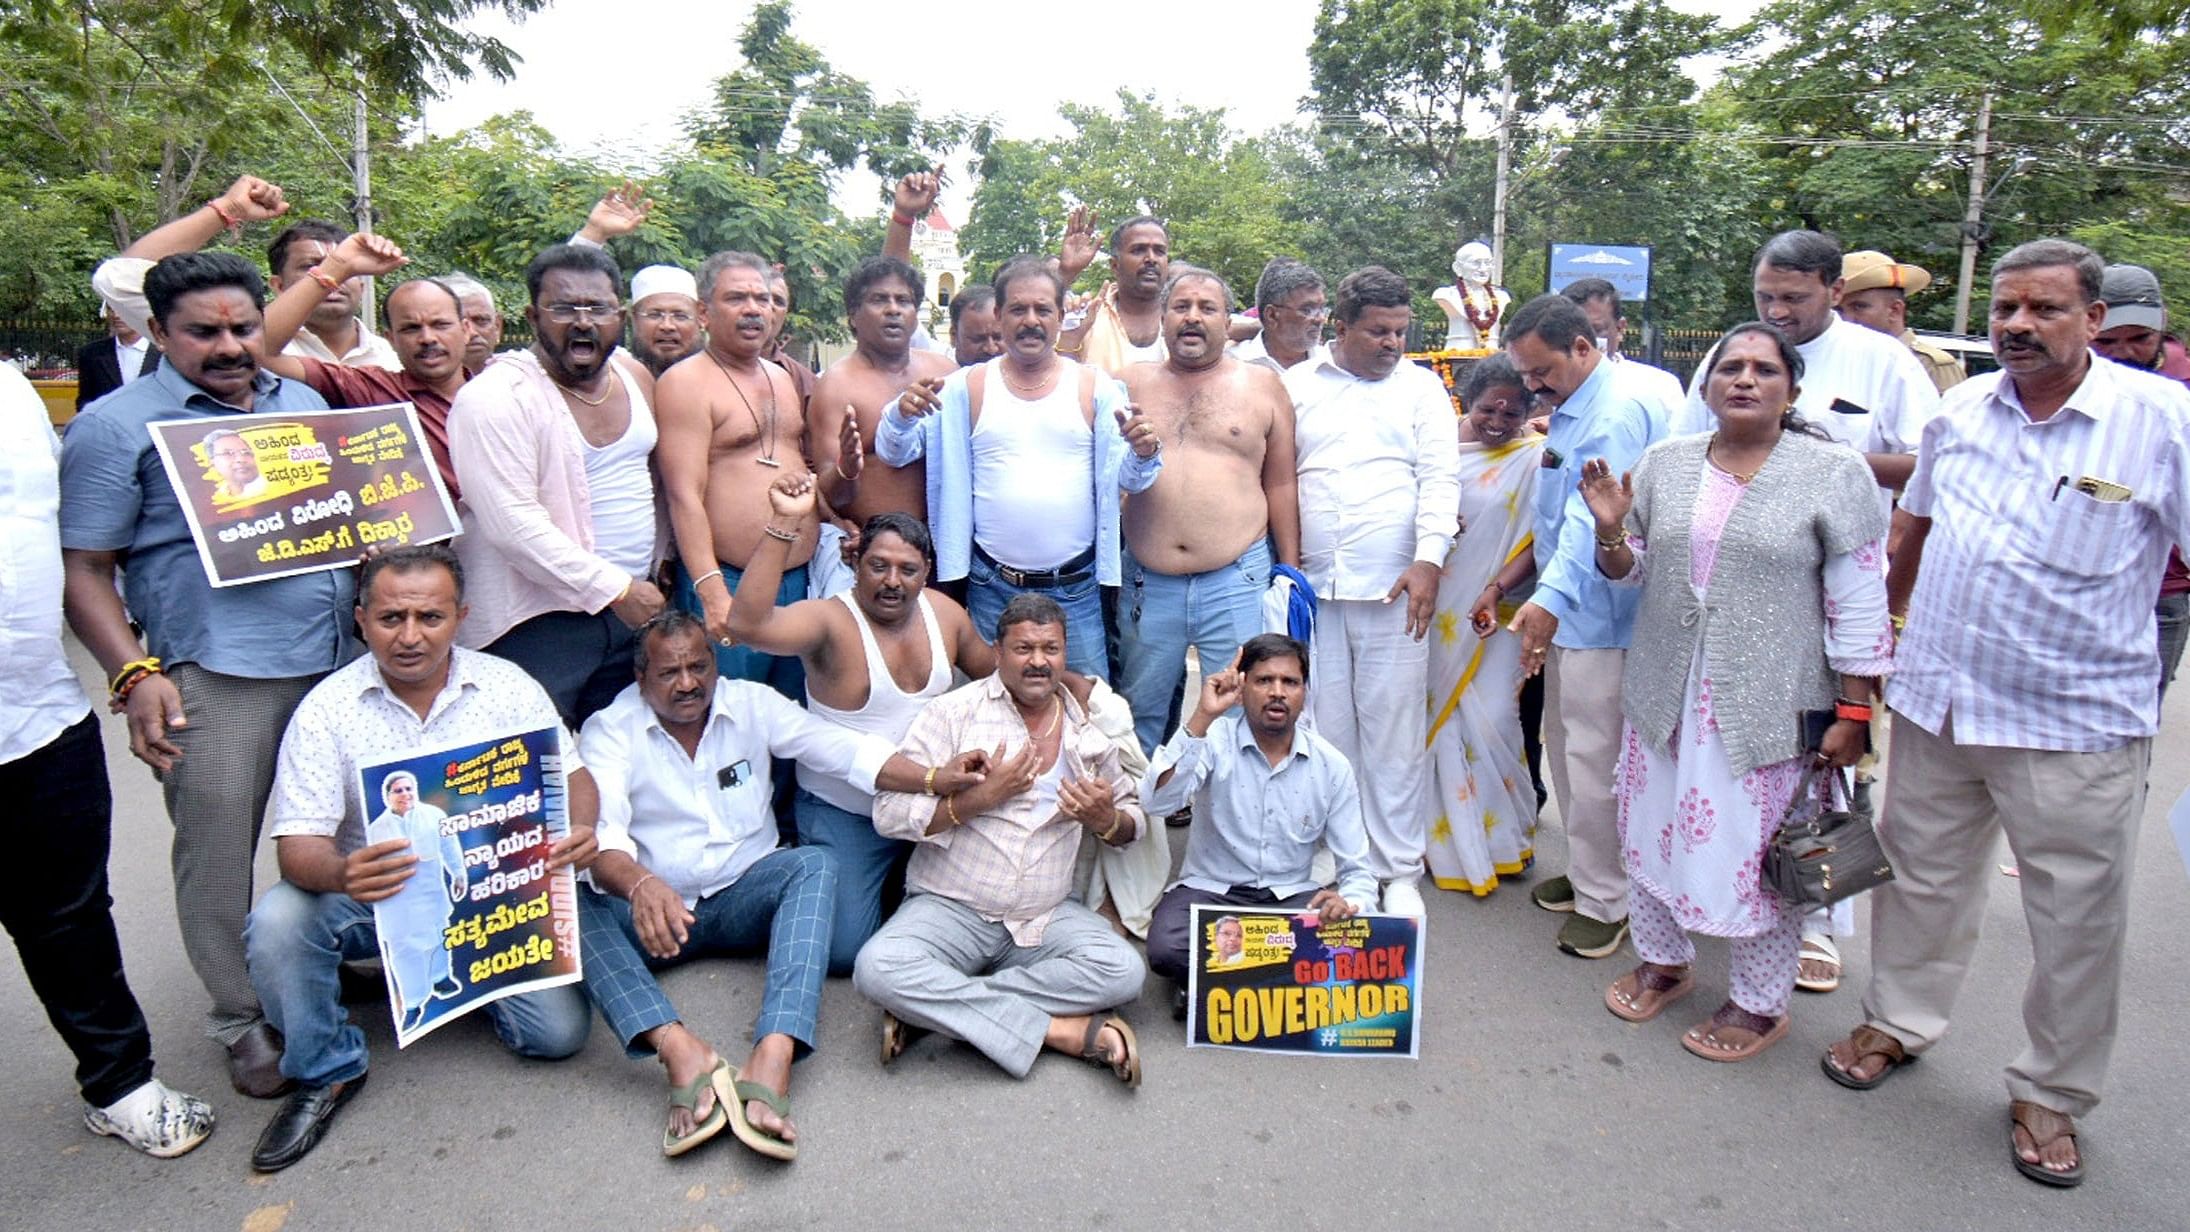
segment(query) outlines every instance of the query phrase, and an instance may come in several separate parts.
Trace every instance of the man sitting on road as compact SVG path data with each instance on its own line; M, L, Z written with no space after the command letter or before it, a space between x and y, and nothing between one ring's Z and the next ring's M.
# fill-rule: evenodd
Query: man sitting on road
M1298 725L1309 684L1307 647L1282 634L1260 634L1243 644L1229 669L1205 677L1198 704L1175 735L1157 751L1141 787L1149 808L1161 815L1192 801L1193 817L1181 877L1158 902L1148 936L1148 966L1159 976L1184 982L1192 953L1192 906L1206 904L1319 911L1327 924L1376 907L1379 886L1368 864L1368 845L1353 768L1333 745ZM1339 888L1322 888L1310 869L1318 845L1328 845L1337 865ZM1174 998L1174 1013L1184 1014L1184 985Z
M795 1159L797 1135L787 1101L792 1060L812 1052L836 898L833 860L817 847L779 848L771 806L770 757L796 758L803 772L828 776L862 790L957 791L979 781L978 757L938 758L934 772L896 753L889 740L842 730L756 683L722 678L700 617L669 608L644 627L638 636L636 681L586 724L579 746L598 781L601 799L600 853L580 902L587 991L633 1056L659 1051L676 1094L664 1153L682 1153L728 1125L741 1142L771 1159ZM751 1055L733 1070L687 1033L650 971L712 954L764 954L768 965Z
M995 671L995 654L956 602L926 586L933 549L925 525L901 513L884 512L868 519L861 533L852 591L778 607L775 600L791 544L764 536L749 563L731 607L731 631L736 641L767 654L796 655L804 663L808 711L841 727L899 744L928 700L951 690L954 666L976 680ZM829 973L848 975L859 950L880 924L888 881L900 878L912 845L876 833L872 792L802 765L795 805L800 843L829 853L835 859L837 882ZM816 512L817 488L810 475L778 478L768 492L775 526L800 529Z
M422 750L480 742L560 724L549 696L513 663L453 646L465 613L463 571L451 549L437 545L404 545L368 558L361 571L355 616L370 651L317 684L297 707L281 743L269 815L282 878L253 908L244 934L250 973L268 1018L286 1040L280 1072L297 1084L259 1138L250 1163L262 1173L284 1169L304 1157L367 1080L365 1033L347 1020L340 999L340 965L378 955L374 903L393 898L419 870L420 859L406 839L368 843L358 791L358 768ZM505 997L484 1008L506 1046L521 1056L560 1060L582 1048L590 1026L584 999L573 985ZM549 867L584 866L594 856L595 787L566 732L565 743L570 834L551 850Z
M884 1063L904 1050L906 1026L932 1029L966 1041L1015 1076L1024 1077L1045 1046L1104 1066L1135 1087L1142 1073L1137 1042L1125 1019L1105 1012L1138 997L1147 971L1140 956L1102 917L1066 897L1083 834L1116 847L1139 839L1145 825L1134 782L1120 767L1117 750L1060 682L1067 655L1066 613L1047 595L1021 595L1008 603L997 623L997 673L930 702L915 721L902 747L915 761L940 762L961 749L989 749L980 782L938 798L895 790L877 794L875 820L879 832L917 843L907 875L908 901L859 953L854 980L859 992L882 1006Z

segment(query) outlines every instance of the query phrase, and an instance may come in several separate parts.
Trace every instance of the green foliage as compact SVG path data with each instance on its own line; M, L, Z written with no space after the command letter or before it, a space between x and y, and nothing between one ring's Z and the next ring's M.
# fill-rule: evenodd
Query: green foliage
M1762 145L1767 227L1811 226L1837 233L1853 246L1880 248L1932 271L1935 290L1912 301L1912 317L1927 327L1950 323L1980 95L1995 95L1978 292L1984 264L2018 242L2139 215L2182 218L2173 203L2190 175L2183 156L2190 103L2190 40L2148 38L2117 46L2082 23L2049 37L2026 15L2021 0L1782 0L1763 9L1740 37L1769 51L1732 77L1728 87L1743 119L1774 142Z

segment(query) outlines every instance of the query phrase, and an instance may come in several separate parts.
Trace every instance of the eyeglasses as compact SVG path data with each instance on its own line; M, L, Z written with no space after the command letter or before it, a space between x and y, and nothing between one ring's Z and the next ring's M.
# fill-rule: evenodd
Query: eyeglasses
M640 321L657 324L665 321L680 325L688 325L697 321L695 315L687 311L666 309L640 310L636 315Z
M1273 305L1300 316L1303 320L1311 322L1321 322L1327 320L1330 314L1328 306L1321 305L1307 309L1283 305Z
M621 305L613 303L605 304L592 303L584 304L562 303L551 303L541 307L542 313L552 322L559 324L569 324L585 320L611 320L621 315Z
M255 451L248 449L239 450L217 449L211 454L215 459L229 460L255 459Z

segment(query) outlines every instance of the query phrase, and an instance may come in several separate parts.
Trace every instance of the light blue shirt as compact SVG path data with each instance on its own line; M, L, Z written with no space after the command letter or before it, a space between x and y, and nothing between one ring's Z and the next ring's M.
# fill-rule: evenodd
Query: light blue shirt
M928 514L937 558L937 580L949 581L967 576L974 536L972 426L967 368L950 375L942 389L939 408L917 419L904 416L894 401L877 428L876 451L884 463L900 467L925 457ZM1125 443L1114 414L1128 403L1121 383L1098 372L1095 380L1093 498L1097 511L1095 541L1097 582L1114 586L1122 583L1119 544L1120 492L1143 492L1153 484L1162 464L1161 452L1143 460ZM1002 357L985 364L984 403L1001 384ZM1060 356L1061 380L1073 382L1076 399L1079 364Z
M1368 866L1368 843L1354 772L1341 752L1311 731L1296 727L1290 753L1272 768L1242 716L1226 715L1213 720L1204 738L1195 738L1182 727L1157 751L1142 781L1141 796L1151 817L1168 814L1192 800L1194 817L1178 884L1221 893L1235 886L1256 886L1283 898L1320 888L1310 871L1318 842L1328 845L1336 862L1339 894L1360 911L1375 910L1379 886ZM1165 772L1176 770L1167 783L1157 785Z
M220 674L248 678L285 678L323 673L340 666L358 649L353 637L354 570L325 570L216 589L208 579L182 508L148 430L152 422L247 413L216 399L186 379L163 359L153 374L96 400L70 424L62 443L59 522L63 549L119 552L127 607L144 627L147 651L170 665L189 662ZM261 371L256 378L253 413L325 411L328 404L310 386Z
M1530 601L1559 618L1554 644L1565 649L1625 649L1629 643L1640 598L1640 589L1614 587L1595 564L1595 520L1579 492L1583 463L1596 459L1606 460L1615 476L1632 471L1647 446L1666 434L1665 414L1646 387L1625 378L1618 365L1602 361L1552 416L1535 502L1534 553L1539 574Z

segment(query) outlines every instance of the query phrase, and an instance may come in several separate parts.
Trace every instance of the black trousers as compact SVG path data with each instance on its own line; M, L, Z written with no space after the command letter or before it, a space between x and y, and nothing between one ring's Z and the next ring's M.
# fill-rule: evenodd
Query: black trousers
M97 717L88 715L50 743L25 757L0 765L0 795L17 821L8 837L18 875L0 898L0 921L14 940L26 975L56 1031L77 1058L77 1080L84 1099L95 1107L110 1105L153 1078L153 1065L148 1026L127 984L111 909L107 868L110 846L111 796Z
M605 707L634 680L636 633L609 609L599 613L547 612L519 623L483 650L514 662L541 684L572 731L576 732L592 714Z
M1154 908L1146 940L1149 970L1159 976L1184 983L1195 940L1192 935L1192 907L1197 904L1225 905L1269 912L1303 908L1315 896L1313 890L1280 899L1266 890L1250 894L1214 892L1179 884L1166 891Z

